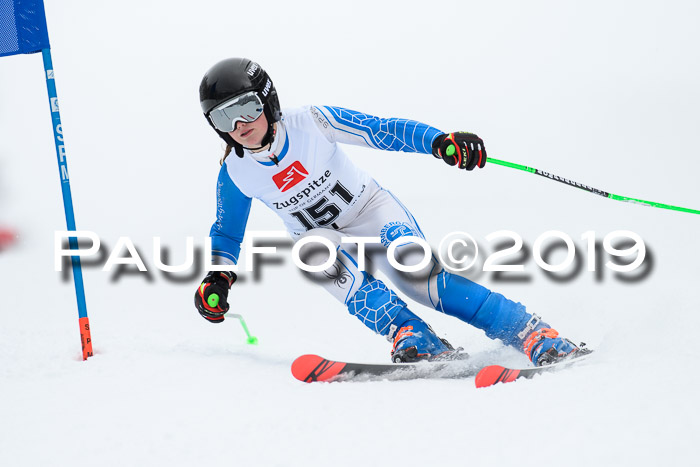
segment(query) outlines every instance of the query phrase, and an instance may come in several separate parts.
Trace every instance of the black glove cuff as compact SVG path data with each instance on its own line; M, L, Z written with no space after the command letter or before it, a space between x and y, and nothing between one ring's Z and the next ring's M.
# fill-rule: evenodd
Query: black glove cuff
M442 159L441 158L443 157L439 154L439 150L441 145L445 138L446 138L447 134L444 133L437 136L436 136L432 143L432 155L436 158Z
M224 281L226 282L221 285L230 288L237 279L237 275L232 271L211 271L204 277L203 283L215 283Z

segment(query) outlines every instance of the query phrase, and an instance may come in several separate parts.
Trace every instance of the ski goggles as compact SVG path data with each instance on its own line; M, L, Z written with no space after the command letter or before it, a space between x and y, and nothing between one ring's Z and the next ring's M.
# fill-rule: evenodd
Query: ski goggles
M236 122L252 122L259 118L263 111L263 103L256 91L252 91L233 98L220 104L210 111L209 118L217 130L225 133L234 131Z

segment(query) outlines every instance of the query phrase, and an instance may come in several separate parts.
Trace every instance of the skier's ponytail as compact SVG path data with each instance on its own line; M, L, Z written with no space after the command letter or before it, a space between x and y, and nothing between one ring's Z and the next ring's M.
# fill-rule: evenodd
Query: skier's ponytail
M222 167L225 160L229 155L233 149L233 147L232 146L227 144L225 149L223 157L220 160L220 164Z

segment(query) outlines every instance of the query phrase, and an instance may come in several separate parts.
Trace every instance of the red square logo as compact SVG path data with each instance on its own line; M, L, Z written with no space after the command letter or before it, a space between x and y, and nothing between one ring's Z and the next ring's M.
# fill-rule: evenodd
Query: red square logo
M282 193L287 191L305 179L308 175L308 171L303 166L300 161L295 161L294 163L282 171L271 177Z

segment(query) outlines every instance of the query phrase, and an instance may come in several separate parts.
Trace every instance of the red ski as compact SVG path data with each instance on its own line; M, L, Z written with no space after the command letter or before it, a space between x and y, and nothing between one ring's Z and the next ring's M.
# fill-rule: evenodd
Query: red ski
M317 355L304 355L299 357L292 363L291 370L294 377L302 382L323 382L357 380L365 381L382 379L397 380L435 378L462 378L473 377L477 372L479 367L465 360L411 363L383 364L353 363L329 360Z
M585 356L593 352L587 349L585 352L581 352L575 357L553 364L536 367L517 369L508 368L498 365L490 365L481 369L476 376L475 383L477 388L488 387L496 384L500 382L505 383L512 382L520 378L531 378L536 375L546 372L555 371L567 367L584 359Z

